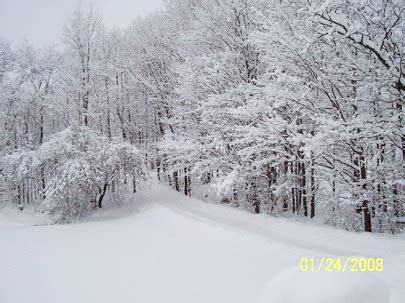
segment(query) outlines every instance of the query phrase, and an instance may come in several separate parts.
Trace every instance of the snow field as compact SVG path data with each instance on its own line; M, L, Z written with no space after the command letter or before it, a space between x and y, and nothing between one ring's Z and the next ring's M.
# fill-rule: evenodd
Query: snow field
M389 291L385 283L374 274L361 272L356 273L346 272L300 272L296 266L285 270L274 277L265 287L258 302L261 303L279 303L283 302L294 303L359 303L389 303Z
M34 226L44 221L42 217L32 217L21 222L14 221L22 214L4 209L0 212L0 253L0 303L51 302L138 302L147 303L170 302L180 303L225 302L239 303L252 302L282 302L295 303L299 297L301 302L388 303L403 303L405 299L404 280L405 268L404 263L405 241L400 237L346 233L323 226L301 224L253 214L188 198L165 187L159 185L136 196L131 203L98 211L85 223L66 225L54 225ZM385 272L372 274L354 273L299 273L299 261L301 257L321 258L327 256L340 256L342 251L347 251L347 255L369 255L385 257ZM317 238L311 236L316 231Z

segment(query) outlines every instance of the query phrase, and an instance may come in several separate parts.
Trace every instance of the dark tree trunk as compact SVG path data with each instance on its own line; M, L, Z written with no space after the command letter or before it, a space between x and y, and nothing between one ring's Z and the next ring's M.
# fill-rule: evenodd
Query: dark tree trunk
M134 175L132 179L133 193L136 193L137 191L136 183L136 179Z
M372 232L371 219L371 214L369 205L369 201L365 198L362 203L363 216L364 220L364 231L367 232ZM360 156L360 177L362 181L362 184L363 194L365 194L367 190L366 179L367 178L366 173L366 166L364 156Z
M306 181L306 177L305 164L303 161L301 164L301 183L302 201L303 205L304 215L306 218L308 215L308 211L307 198ZM303 156L302 157L303 159Z
M42 197L44 201L46 197L45 191L46 187L45 172L45 167L43 163L40 168L41 181L42 193ZM43 109L41 106L40 115L40 129L39 144L42 145L44 140L44 118Z
M21 186L19 185L17 185L17 202L18 208L19 210L23 210L24 208L24 206L21 200L21 195L22 197L21 190Z
M256 182L254 181L253 180L250 184L250 188L248 188L249 193L248 196L249 203L253 206L254 210L255 213L258 214L260 213L260 204L257 195Z
M295 210L297 214L300 214L301 206L301 190L298 188L299 184L299 165L298 161L296 161L293 163L294 169L294 188L295 198L294 196L295 204Z
M311 191L310 212L310 216L311 218L315 217L315 171L313 163L311 163L311 179L310 177L311 183Z
M185 172L184 179L184 194L187 195L188 195L189 191L189 188L187 172L187 168L184 168L184 174Z
M238 202L238 190L236 185L234 183L233 186L233 196L232 194L233 200L234 202Z
M291 180L292 186L291 190L291 194L292 212L295 213L296 211L296 197L294 184L294 180ZM292 162L290 162L290 167L291 177L289 178L293 178L294 174L294 163Z
M178 171L174 171L173 174L173 178L176 191L180 192L179 180L178 175Z
M157 157L156 166L158 180L160 183L161 179L160 173L161 167L161 161L159 157L159 154Z
M368 201L366 200L364 200L362 205L363 209L364 223L364 231L367 232L372 232L371 221L371 214L368 205Z
M44 165L42 165L41 168L41 181L42 193L42 197L44 201L46 198L46 187L45 172Z
M187 195L191 197L191 175L189 175L191 174L187 175L187 179L188 187ZM190 169L187 170L190 171Z
M88 119L88 109L89 99L89 95L87 91L84 95L83 100L84 117L84 126L88 127L89 124Z
M97 204L98 208L102 208L102 202L104 198L106 191L107 191L108 183L105 183L102 189L100 188L99 187L100 196L99 196Z
M286 195L284 195L283 200L283 209L284 211L288 211L288 201ZM283 167L283 172L284 176L287 176L288 172L288 163L289 162L285 161Z

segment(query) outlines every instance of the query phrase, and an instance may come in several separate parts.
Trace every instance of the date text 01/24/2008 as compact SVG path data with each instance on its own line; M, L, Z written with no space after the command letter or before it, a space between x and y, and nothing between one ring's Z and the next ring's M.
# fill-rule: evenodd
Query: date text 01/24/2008
M319 260L313 258L301 257L299 264L300 271L305 272L319 272L323 271L328 272L344 272L348 271L353 272L382 272L384 269L384 262L383 258L356 257L340 257L336 258L328 257L324 257Z

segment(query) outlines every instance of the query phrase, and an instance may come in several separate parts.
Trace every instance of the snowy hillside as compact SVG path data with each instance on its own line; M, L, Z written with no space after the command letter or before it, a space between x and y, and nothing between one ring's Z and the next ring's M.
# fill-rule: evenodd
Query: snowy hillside
M94 213L86 223L63 225L42 225L45 219L26 212L21 213L7 208L0 209L0 303L42 302L140 302L144 303L173 302L178 303L221 302L346 302L405 303L405 239L401 236L350 233L324 226L302 224L203 202L182 195L161 184L149 190L135 195L133 201L120 207L101 209ZM299 271L299 260L303 257L320 257L363 256L384 258L384 271L375 273L346 272L342 273L323 272L315 273L304 273Z

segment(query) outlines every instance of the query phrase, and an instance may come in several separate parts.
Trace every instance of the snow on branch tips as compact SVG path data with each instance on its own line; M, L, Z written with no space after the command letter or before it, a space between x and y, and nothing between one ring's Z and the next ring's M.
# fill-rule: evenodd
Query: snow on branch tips
M102 206L103 199L107 189L113 183L118 184L125 181L129 178L146 178L146 172L143 157L136 147L117 138L109 139L85 127L77 127L73 126L53 135L51 139L34 150L20 150L4 156L1 160L4 175L9 186L12 187L19 182L33 178L44 173L44 178L47 182L43 195L44 199L40 202L43 210L53 215L56 221L62 223L82 218L95 208Z

